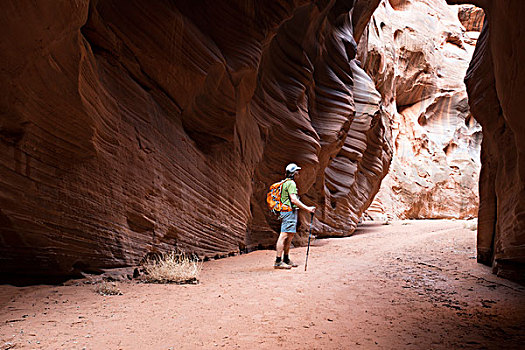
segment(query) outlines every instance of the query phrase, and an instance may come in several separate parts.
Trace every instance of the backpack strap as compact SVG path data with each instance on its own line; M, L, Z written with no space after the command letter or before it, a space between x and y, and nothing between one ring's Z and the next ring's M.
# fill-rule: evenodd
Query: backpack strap
M287 212L292 211L293 211L293 205L291 202L290 194L288 192L289 202L290 200L290 205L285 205L287 204L282 203L282 207L281 211ZM287 179L283 180L281 186L285 186L284 185L288 180L292 180L289 178L285 178ZM283 191L281 187L281 189L281 197L282 199L282 195ZM284 210L285 209L287 210Z

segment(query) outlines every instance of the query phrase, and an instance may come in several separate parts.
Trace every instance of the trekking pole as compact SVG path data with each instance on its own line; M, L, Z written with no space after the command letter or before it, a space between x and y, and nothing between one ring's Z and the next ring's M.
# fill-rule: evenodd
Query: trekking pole
M307 264L309 251L311 235L312 226L314 215L314 213L311 213L311 219L309 231L308 244L306 256L305 267L305 272L307 269Z

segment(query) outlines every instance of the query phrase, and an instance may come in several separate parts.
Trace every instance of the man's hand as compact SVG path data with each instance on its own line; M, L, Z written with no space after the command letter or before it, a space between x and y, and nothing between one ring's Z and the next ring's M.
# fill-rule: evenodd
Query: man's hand
M316 210L316 207L314 206L309 206L311 207L307 207L307 211L312 214L314 214Z

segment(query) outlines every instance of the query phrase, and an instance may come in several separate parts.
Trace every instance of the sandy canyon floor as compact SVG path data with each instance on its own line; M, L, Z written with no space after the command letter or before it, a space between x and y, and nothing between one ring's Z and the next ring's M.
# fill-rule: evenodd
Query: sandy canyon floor
M369 223L362 225L354 236L348 238L316 240L311 247L307 273L304 269L305 247L293 249L290 256L302 265L292 270L273 270L274 251L262 251L204 263L199 285L155 285L130 282L117 285L124 295L104 296L94 293L95 285L81 283L77 285L16 287L0 285L0 349L211 349L215 348L240 349L481 349L525 349L525 287L492 275L489 268L475 262L475 233L465 221L405 221L385 225Z

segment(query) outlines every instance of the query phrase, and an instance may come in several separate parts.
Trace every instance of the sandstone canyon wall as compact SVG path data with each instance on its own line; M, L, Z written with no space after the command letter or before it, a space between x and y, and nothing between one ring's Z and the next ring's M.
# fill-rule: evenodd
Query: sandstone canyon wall
M372 77L382 97L385 110L391 117L394 154L389 173L382 183L381 188L369 212L372 217L413 219L432 218L471 218L477 216L478 206L477 182L479 177L480 161L481 126L473 119L469 111L466 89L463 80L474 50L483 17L483 11L472 7L462 8L447 5L446 0L383 0L373 15L359 45L359 56L367 73Z
M525 128L522 103L525 95L525 68L523 64L525 57L524 29L525 2L517 0L495 1L488 0L470 1L448 0L449 4L469 3L482 7L486 14L486 19L465 79L472 113L483 127L483 137L481 155L482 165L479 184L480 200L477 243L478 261L493 267L493 271L500 276L525 282Z
M283 176L284 165L293 160L304 168L298 184L305 203L318 205L314 228L318 234L343 236L352 233L363 210L369 205L387 171L391 156L387 115L381 107L381 97L357 62L354 35L358 38L379 0L353 1L143 1L135 0L29 1L2 1L0 45L0 81L0 274L66 274L136 264L149 253L176 250L196 253L201 257L221 255L275 242L277 223L266 210L264 196L269 185Z

